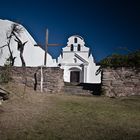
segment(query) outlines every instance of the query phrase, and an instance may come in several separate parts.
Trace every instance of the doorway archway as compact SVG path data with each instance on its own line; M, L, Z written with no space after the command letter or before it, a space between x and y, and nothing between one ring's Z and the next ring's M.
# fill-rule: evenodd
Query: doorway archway
M80 83L81 71L80 69L76 68L70 68L70 82L73 83Z
M70 76L70 82L75 83L79 83L80 81L80 71L71 71Z

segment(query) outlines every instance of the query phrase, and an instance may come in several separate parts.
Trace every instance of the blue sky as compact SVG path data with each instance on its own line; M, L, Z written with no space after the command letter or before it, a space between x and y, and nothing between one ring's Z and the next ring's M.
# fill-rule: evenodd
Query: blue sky
M38 43L45 44L45 31L47 27L49 30L49 43L56 43L65 44L63 47L66 45L68 37L72 35L78 34L84 38L87 46L90 47L94 56L96 61L99 61L105 57L113 53L125 53L128 51L117 49L123 47L127 47L129 50L134 51L140 48L140 5L138 0L68 0L19 0L4 0L0 2L0 19L7 19L21 23L30 33L33 37ZM49 52L56 58L59 54L62 46L59 47L49 48Z

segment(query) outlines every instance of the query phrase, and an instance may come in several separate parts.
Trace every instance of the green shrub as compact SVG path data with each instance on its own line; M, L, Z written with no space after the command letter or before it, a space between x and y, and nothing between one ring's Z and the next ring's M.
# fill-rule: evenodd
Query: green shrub
M112 55L107 57L104 59L100 61L100 65L103 67L115 67L113 68L120 67L140 67L140 50L137 51L126 55L114 54Z
M7 65L5 65L2 69L0 75L0 83L8 83L11 79L12 81L10 70L11 72L11 66Z

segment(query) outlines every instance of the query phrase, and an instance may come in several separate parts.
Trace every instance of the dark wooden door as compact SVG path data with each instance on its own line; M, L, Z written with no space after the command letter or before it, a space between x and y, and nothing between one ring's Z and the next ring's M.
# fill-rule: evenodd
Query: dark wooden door
M76 82L80 82L80 72L78 71L71 71L70 78L70 82L74 82L72 83Z

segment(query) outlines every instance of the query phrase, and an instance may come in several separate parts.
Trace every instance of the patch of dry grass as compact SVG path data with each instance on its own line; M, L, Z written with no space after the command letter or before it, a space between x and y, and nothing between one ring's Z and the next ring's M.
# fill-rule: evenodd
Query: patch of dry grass
M140 102L140 97L129 97L116 99L112 99L104 97L91 97L73 96L69 96L61 94L57 95L46 94L32 91L32 90L26 87L26 93L24 93L24 87L19 85L11 84L4 88L9 89L12 93L9 100L3 103L0 107L0 140L103 140L135 140L140 139Z

